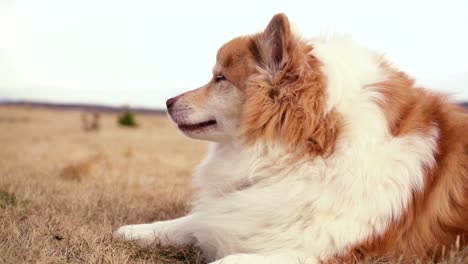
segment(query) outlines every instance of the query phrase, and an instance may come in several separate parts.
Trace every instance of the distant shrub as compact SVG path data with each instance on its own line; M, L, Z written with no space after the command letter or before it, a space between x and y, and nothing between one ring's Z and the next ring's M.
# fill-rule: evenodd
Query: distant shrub
M14 193L2 191L0 189L0 209L13 208L17 210L24 210L29 203L29 201L27 200L19 200Z
M9 206L16 206L18 203L16 196L12 193L1 191L0 192L0 208L4 209L5 208Z
M88 131L98 131L100 127L100 114L97 112L91 112L93 113L88 112L84 112L81 116L81 119L83 130Z
M138 124L137 124L135 116L131 111L127 110L118 116L118 124L122 126L133 127L137 127Z

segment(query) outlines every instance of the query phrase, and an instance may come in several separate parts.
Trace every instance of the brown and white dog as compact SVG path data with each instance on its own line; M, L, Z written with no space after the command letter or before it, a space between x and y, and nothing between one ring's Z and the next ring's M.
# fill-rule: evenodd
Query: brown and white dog
M277 14L262 33L234 38L219 49L211 81L202 87L167 100L169 114L182 132L190 137L213 141L208 156L195 172L195 184L201 190L190 214L174 220L122 227L115 233L120 237L136 240L143 244L158 241L164 245L170 244L181 245L193 243L201 248L209 261L216 263L295 263L354 262L365 256L398 256L407 260L437 256L457 243L463 247L468 242L468 115L462 108L448 102L445 97L415 86L414 81L403 72L393 67L382 55L357 44L346 36L331 36L306 39L293 32L285 15Z

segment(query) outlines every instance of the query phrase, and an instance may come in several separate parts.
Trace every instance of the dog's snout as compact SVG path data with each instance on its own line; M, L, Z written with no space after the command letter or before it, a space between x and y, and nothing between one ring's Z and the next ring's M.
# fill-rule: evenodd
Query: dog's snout
M177 97L173 97L173 98L168 99L166 102L167 109L169 109L174 105L177 100Z

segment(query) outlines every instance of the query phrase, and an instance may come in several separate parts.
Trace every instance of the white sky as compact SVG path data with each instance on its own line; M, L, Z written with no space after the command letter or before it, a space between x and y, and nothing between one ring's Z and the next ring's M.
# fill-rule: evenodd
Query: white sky
M313 36L325 32L348 32L359 42L385 53L398 66L424 83L454 94L456 99L468 101L468 0L440 0L338 1L243 0L219 1L93 0L0 0L0 98L46 100L62 102L83 102L119 105L127 103L136 106L163 107L166 99L181 92L195 88L208 81L218 48L221 44L238 35L252 33L264 28L272 15L278 12L285 12L293 23L297 24L305 36Z

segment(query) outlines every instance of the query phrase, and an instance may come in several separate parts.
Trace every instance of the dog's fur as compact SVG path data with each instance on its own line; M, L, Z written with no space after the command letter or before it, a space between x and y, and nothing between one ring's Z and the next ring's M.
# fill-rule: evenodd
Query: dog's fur
M387 62L383 56L355 43L346 36L324 36L305 40L292 30L286 16L278 13L263 32L233 39L219 49L212 80L204 86L167 101L169 114L183 132L190 137L214 141L207 157L195 172L195 183L200 191L190 214L179 219L148 224L124 226L117 231L117 236L137 240L143 244L157 240L164 245L194 243L202 249L208 260L218 263L288 263L355 262L365 256L397 256L405 259L438 257L456 243L464 247L468 233L468 116L462 108L448 102L445 97L415 86L413 80Z

